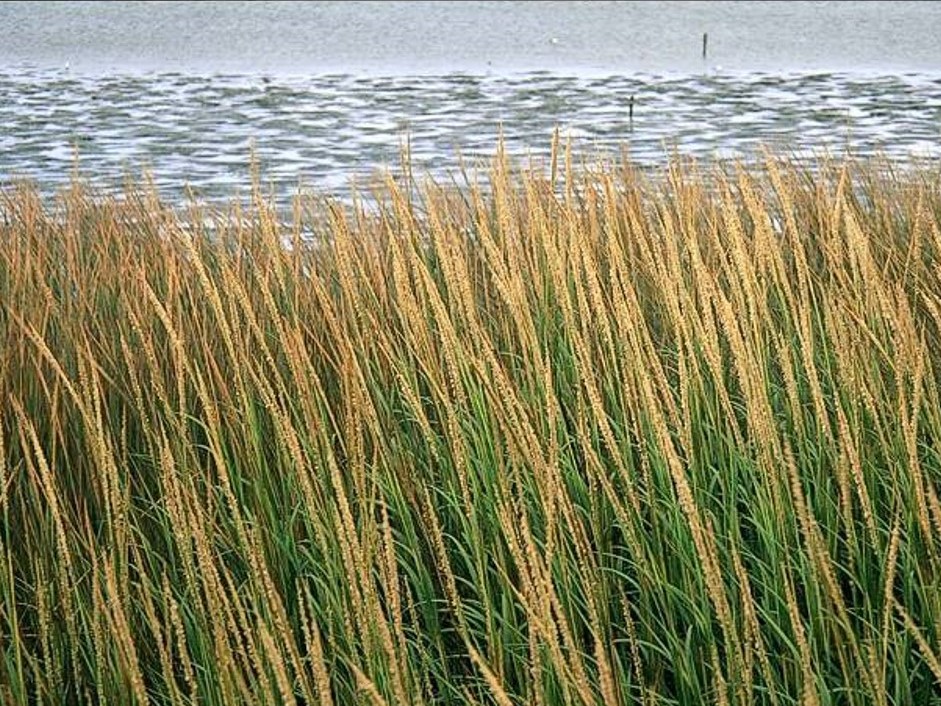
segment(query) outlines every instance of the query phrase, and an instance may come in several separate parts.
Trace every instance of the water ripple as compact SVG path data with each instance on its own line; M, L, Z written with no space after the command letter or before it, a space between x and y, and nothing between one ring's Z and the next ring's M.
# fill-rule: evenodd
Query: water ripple
M271 78L259 75L188 75L177 73L117 76L84 76L40 69L0 72L0 184L25 177L50 193L68 181L77 155L81 171L100 186L119 185L124 177L148 170L171 198L180 198L186 185L205 198L226 198L249 183L253 148L267 180L285 199L301 184L321 192L343 191L350 178L365 178L386 166L395 166L407 135L416 168L439 176L455 165L458 152L466 157L491 154L501 133L511 154L545 156L555 127L578 147L594 154L625 153L639 165L660 163L673 149L698 158L752 156L762 145L795 153L847 150L861 156L878 152L891 157L941 156L941 77L923 74L868 76L839 73L770 74L764 73L582 77L542 72L500 76L460 73L422 77L331 74L299 78Z

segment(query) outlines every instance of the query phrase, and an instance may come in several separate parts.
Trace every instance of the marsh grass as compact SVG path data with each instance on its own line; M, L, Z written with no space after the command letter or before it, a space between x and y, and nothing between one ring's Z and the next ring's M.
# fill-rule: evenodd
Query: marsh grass
M888 164L822 161L812 171L772 157L750 167L675 163L646 176L619 162L580 167L557 145L548 174L517 168L499 151L483 187L403 189L393 181L346 204L298 200L293 221L285 225L256 185L250 204L219 213L165 206L151 189L131 185L121 197L92 196L79 181L51 204L27 186L5 192L0 212L0 702L14 704L534 704L941 704L941 399L941 175L924 169L898 174Z

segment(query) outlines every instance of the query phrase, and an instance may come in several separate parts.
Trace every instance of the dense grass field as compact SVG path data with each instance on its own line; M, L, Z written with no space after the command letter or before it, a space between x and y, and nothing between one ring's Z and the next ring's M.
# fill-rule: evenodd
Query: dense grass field
M26 187L5 191L0 206L0 698L3 704L252 704L399 705L939 704L941 689L941 172L870 162L818 162L812 170L770 157L749 167L674 162L651 174L617 162L578 164L559 148L545 170L516 168L498 151L484 188L386 185L342 203L301 197L286 225L260 191L224 212L168 207L144 186L117 197L94 196L79 181L54 201Z

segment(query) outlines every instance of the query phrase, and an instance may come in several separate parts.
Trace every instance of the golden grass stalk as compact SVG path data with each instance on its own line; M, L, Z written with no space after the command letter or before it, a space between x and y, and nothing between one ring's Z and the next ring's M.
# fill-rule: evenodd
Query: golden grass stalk
M646 174L628 162L582 164L556 137L548 165L519 165L502 148L480 180L457 187L388 178L375 193L342 202L301 195L287 218L254 187L250 202L221 211L169 207L146 184L103 198L78 184L49 207L34 189L18 188L0 197L0 700L75 703L458 704L798 703L896 704L927 701L940 682L941 395L941 177L930 171L889 171L883 163L822 162L810 168L769 156L760 164L699 166L679 159Z

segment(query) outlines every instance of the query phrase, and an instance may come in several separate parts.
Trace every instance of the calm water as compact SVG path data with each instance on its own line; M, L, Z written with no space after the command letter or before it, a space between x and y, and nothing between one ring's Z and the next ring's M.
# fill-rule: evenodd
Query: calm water
M849 2L639 2L381 2L0 3L0 184L19 177L37 181L49 194L68 179L77 153L81 171L104 187L147 168L168 197L179 198L185 183L207 198L229 197L247 182L249 154L254 145L265 175L284 197L301 185L320 191L342 192L351 176L360 179L397 160L401 143L409 135L415 168L441 176L459 153L472 159L490 154L501 131L514 154L544 154L556 126L586 152L626 151L638 163L657 164L672 150L701 157L751 156L762 145L802 155L847 150L859 155L880 151L895 157L941 157L941 3ZM708 33L707 58L702 57L702 34Z

